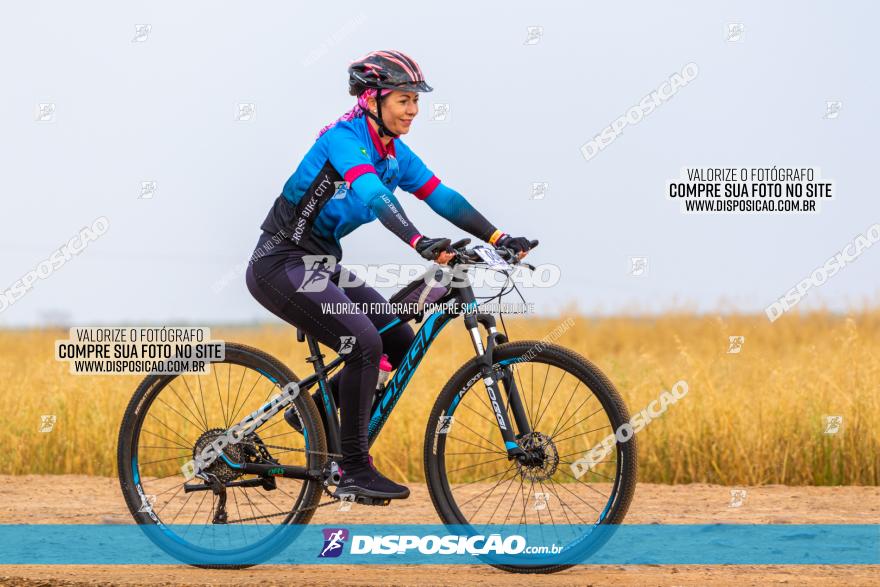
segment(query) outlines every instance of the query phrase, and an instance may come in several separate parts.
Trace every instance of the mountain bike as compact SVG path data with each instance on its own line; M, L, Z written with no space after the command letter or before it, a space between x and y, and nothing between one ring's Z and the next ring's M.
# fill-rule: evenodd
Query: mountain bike
M621 523L634 494L637 471L637 441L617 442L608 455L583 476L573 474L572 463L630 419L627 408L611 381L585 357L546 340L509 341L501 314L502 330L498 330L494 314L481 311L471 278L477 267L509 274L520 261L512 249L468 246L469 238L452 245L455 253L445 270L453 273L430 312L417 311L394 320L422 323L407 353L383 389L375 395L369 426L370 445L375 442L430 347L445 326L461 316L475 352L438 392L424 432L424 475L436 513L445 525L516 524L556 531L563 552L532 564L488 563L510 572L548 573L568 568L601 546L608 534L594 531ZM226 342L224 360L210 364L210 374L151 374L140 383L125 412L118 441L118 468L122 491L133 517L159 547L187 563L206 568L243 568L267 559L293 542L318 508L337 504L332 489L339 483L340 437L338 409L326 380L344 361L342 354L326 363L317 340L297 329L297 340L307 343L314 373L301 379L279 360L255 347ZM401 289L389 301L426 297L425 280L420 278ZM285 420L283 413L292 406L300 425L298 431ZM320 392L325 413L320 415L309 391ZM364 505L389 505L387 500L358 499ZM180 467L197 462L188 479ZM493 300L511 291L507 281Z

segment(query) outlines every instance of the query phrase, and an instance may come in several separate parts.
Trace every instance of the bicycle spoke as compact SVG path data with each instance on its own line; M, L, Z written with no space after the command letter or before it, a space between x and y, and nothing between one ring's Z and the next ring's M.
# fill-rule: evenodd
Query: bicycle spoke
M155 512L157 516L164 510L164 508L168 506L179 493L183 488L183 483L177 487L175 492L158 511ZM156 498L170 490L174 488L173 487L166 491L159 493L161 494L156 494Z
M561 413L561 414L565 414L581 382L577 380L575 388L569 396L568 400L566 404ZM561 416L556 425L548 436L552 438L555 436L559 425L561 421Z
M244 382L245 376L247 372L247 369L242 369L242 376L237 389L235 398L232 402L231 407L233 409L231 417L230 418L230 422L233 423L235 422L235 418L238 412L233 410L238 404L238 401L242 386ZM231 370L231 363L230 368Z
M501 479L486 493L484 499L473 513L472 516L476 519L477 514L495 490L495 489L505 480Z
M141 463L139 463L139 466L145 466L151 464L159 463L162 462L166 462L170 460L177 460L185 457L179 456L175 456L167 458Z
M460 405L466 408L490 424L498 426L497 425L497 421L493 421L487 418L469 406L465 403L461 403Z
M554 439L554 442L559 443L574 438L602 430L606 428L611 428L610 424L594 429L593 429L580 433L561 439Z
M454 489L460 489L474 484L497 476L498 475L502 475L510 470L509 468L508 470L493 474L483 478L470 482L461 485L457 485Z
M180 378L186 388L188 393L192 399L193 405L198 412L199 412L204 423L204 429L206 430L210 428L207 417L207 413L203 411L199 411L199 407L197 402L189 386L185 377L181 376Z
M168 387L178 400L187 410L193 417L194 419L199 420L199 416L196 415L190 408L187 403L183 401L171 385L169 382ZM207 428L206 424L203 428L202 424L196 424L196 427L200 429L200 432L206 432Z
M447 474L458 471L468 469L479 466L489 463L499 461L507 458L506 454L505 456L500 457L486 461L482 461L478 463L450 470L447 470Z
M507 454L501 451L490 448L484 447L462 439L447 434L447 439L451 439L466 443L472 446L485 449L486 451L498 454Z
M142 429L141 432L146 433L166 441L171 443L183 450L189 451L192 449L187 446L181 445L170 439L164 437L151 431L146 429Z
M592 468L589 472L600 477L602 477L612 482L613 482L614 478L597 472L594 470ZM612 463L616 463L616 459L615 461L600 461L594 464ZM560 460L560 463L567 464L571 465L574 464L573 462Z
M567 427L563 430L557 433L557 435L560 435L575 427L579 424L583 422L592 417L604 409L600 406L597 410L589 415L585 418ZM609 425L610 427L610 422Z
M602 496L605 500L609 500L609 496L603 494L589 484L583 481L572 475L563 469L556 469L559 471L578 482L582 484L589 489Z
M224 424L224 428L229 428L230 424L227 419L225 408L223 403L222 394L219 381L217 374L219 369L215 368L211 369L214 375L218 395L219 405L223 420Z
M176 431L160 420L155 416L148 412L147 415L151 417L180 438L185 443L189 444L189 441L178 433ZM185 444L180 446L185 447ZM164 440L169 440L168 438Z
M206 417L206 423L207 421L207 410L205 406L204 395L201 383L201 376L199 375L197 376L197 380L199 391L203 412L205 413Z
M463 427L470 431L479 438L486 441L490 446L494 443L489 439L481 435L468 426L462 422L458 424ZM496 423L496 427L497 425L497 421Z
M204 432L200 425L195 423L190 420L185 416L176 410L164 401L161 397L157 397L157 401L161 402L161 403L180 416L185 420L191 424L202 432Z
M532 422L534 422L534 419L541 410L542 401L544 392L549 374L550 366L551 365L547 364L547 368L542 386L541 392L538 397L538 401L537 405L534 409ZM534 426L531 427L534 429Z
M587 505L587 506L592 508L593 507L589 504L583 501L580 497L573 493L569 490L562 484L553 481L552 476L549 480L551 484L552 485L556 485L562 488L564 488L581 501ZM577 511L572 508L569 505L569 510L580 520L583 522L583 520L577 512ZM563 512L564 510L564 506L566 502L560 498L560 503L563 504ZM590 525L590 524L584 521L585 525Z
M534 425L535 429L539 427L541 420L548 409L560 386L566 375L566 371L565 373L564 370L562 376L554 389L553 393L551 394L543 411L540 412Z
M500 506L504 501L504 499L507 495L509 491L513 481L516 477L516 474L508 480L508 484L505 490L504 494L496 505L495 509L490 516L486 524L491 524L491 521Z
M231 420L233 422L237 422L238 416L239 411L246 405L258 383L260 382L260 378L258 375L247 395L242 401L241 405L238 405L234 411ZM243 382L244 376L242 380Z
M500 473L495 474L480 480L467 484L468 485L499 475L504 475L514 469L516 465L511 465L505 470ZM477 499L480 497L483 497L483 493L477 493L476 495L458 505L460 508ZM456 489L460 489L467 485L461 485L456 487ZM506 480L502 478L499 482L500 483ZM515 478L516 474L515 476L511 478Z

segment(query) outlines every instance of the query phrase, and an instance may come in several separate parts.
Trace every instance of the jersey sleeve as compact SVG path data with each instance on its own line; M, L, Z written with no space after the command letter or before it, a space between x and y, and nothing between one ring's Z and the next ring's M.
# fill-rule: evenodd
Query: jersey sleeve
M404 212L403 208L397 199L375 174L364 174L352 185L352 189L357 198L373 212L383 225L410 246L414 247L421 234Z
M433 211L445 218L459 228L487 242L492 242L491 239L497 229L458 192L450 188L445 183L437 186L425 201Z
M367 173L377 173L369 157L366 147L351 129L337 126L326 132L324 136L327 142L328 157L332 165L350 186L356 179Z
M440 182L440 181L418 156L409 149L410 148L398 140L395 146L398 159L401 169L400 188L415 195L419 199L423 200L431 194Z

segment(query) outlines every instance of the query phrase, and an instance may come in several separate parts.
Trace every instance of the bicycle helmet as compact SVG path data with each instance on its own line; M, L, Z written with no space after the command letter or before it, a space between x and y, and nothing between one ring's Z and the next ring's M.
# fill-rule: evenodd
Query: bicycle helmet
M381 98L383 89L411 92L430 92L434 89L426 82L419 66L413 59L401 52L393 50L372 51L351 64L348 69L350 94L358 95L365 89L371 89L376 90L377 105L377 115L365 110L365 114L374 120L378 124L380 136L398 137L385 126L381 116Z

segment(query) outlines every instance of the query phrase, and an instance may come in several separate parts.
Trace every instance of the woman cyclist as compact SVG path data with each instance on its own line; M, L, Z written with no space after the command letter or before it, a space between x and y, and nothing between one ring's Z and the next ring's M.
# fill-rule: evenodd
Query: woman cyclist
M409 489L384 477L375 468L369 455L368 422L383 352L392 366L399 365L415 334L407 322L382 330L398 317L388 313L365 313L361 310L380 307L387 302L376 290L364 284L337 286L340 268L336 265L343 255L339 240L359 226L376 219L424 258L445 264L453 257L449 238L428 238L417 230L392 192L400 186L459 228L495 246L506 246L523 256L529 251L529 239L502 233L467 202L463 196L442 183L399 137L407 133L418 111L419 92L432 92L415 60L398 51L373 51L349 66L349 93L357 98L357 105L323 129L282 190L261 227L262 233L245 275L248 288L257 301L282 319L315 337L320 343L340 351L345 366L328 381L340 408L342 460L341 481L335 495L350 494L389 499L409 497ZM325 313L321 304L352 307L352 313ZM314 286L315 267L327 277L318 288ZM308 255L325 255L326 264L318 267ZM294 428L300 424L291 410L285 416ZM340 343L353 341L353 347L343 355ZM325 411L318 392L314 396L323 417Z

